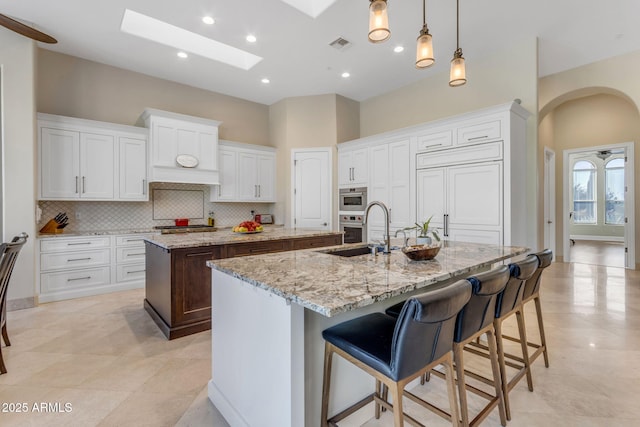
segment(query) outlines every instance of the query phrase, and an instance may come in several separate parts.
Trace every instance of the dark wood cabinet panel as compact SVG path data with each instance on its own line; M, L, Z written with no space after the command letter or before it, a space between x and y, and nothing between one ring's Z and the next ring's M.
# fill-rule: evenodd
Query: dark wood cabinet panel
M172 339L211 329L211 271L205 262L215 259L235 257L337 245L342 244L342 235L330 235L239 243L192 248L181 248L170 251L150 243L146 242L146 275L144 307L168 339Z

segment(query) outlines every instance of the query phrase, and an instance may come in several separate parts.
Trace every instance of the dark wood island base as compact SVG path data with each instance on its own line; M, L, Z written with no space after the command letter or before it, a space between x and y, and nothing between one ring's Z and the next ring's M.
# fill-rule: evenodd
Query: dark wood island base
M151 241L146 241L146 274L144 307L166 337L170 340L211 329L211 271L205 262L210 260L330 246L342 245L342 233L336 232L322 235L304 236L292 236L274 239L215 244L207 246L185 247L170 249L159 246Z

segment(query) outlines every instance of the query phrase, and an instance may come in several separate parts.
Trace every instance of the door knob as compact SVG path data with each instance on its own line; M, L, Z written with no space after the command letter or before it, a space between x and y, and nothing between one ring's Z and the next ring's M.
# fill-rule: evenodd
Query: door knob
M321 224L324 226L327 226L329 224L325 222L326 223Z
M548 224L552 224L552 221L550 220L547 221Z

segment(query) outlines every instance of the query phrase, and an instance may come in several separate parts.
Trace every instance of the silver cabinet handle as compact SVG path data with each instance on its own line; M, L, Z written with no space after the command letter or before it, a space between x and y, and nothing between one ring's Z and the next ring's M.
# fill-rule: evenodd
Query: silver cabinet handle
M145 255L145 253L131 253L126 255L127 257L130 256L138 256Z
M85 280L91 279L91 276L87 276L85 277L73 278L67 279L68 282L72 281Z
M92 243L90 242L79 242L77 243L67 243L67 246L84 245L89 245Z
M138 239L127 239L124 241L129 242L133 242L144 241L144 239L140 238Z
M485 136L480 136L469 138L466 140L470 141L482 139L484 139L488 138L488 135L483 135Z
M138 273L145 272L145 270L136 270L134 271L127 271L126 274L133 274Z
M82 193L86 193L85 182L85 176L83 176L82 179Z
M67 262L80 261L90 260L92 259L91 257L87 257L87 258L69 259L68 258Z
M78 189L79 183L79 178L77 175L75 178L75 193L79 193L79 187Z
M145 195L146 195L146 179L143 179L142 182L143 185L142 190L142 194Z
M261 186L259 183L258 188L258 197L261 197Z

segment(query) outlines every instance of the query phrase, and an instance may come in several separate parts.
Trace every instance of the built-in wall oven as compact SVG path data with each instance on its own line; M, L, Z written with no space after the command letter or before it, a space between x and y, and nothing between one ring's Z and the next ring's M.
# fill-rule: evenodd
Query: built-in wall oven
M340 220L340 230L344 232L344 243L354 243L367 242L367 237L366 226L362 225L363 213L347 213L343 212L339 214Z
M344 211L355 212L364 212L367 204L367 187L358 187L356 188L345 188L339 190L339 200L340 198L339 210L340 212Z

